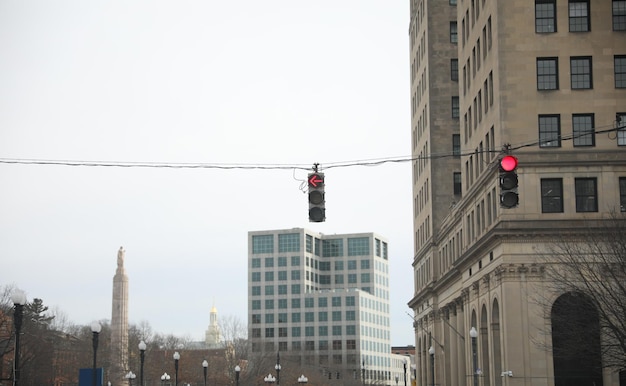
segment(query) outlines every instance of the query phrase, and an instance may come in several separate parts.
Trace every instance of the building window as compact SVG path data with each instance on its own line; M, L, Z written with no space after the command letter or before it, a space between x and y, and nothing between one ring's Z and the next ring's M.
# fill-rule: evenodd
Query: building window
M339 257L343 256L343 239L336 239L332 240L322 240L322 257Z
M251 275L251 281L254 282L260 282L261 280L261 272L252 272Z
M453 134L452 137L452 155L455 157L460 157L461 153L461 147L460 134Z
M360 237L358 238L348 238L348 256L361 256L370 254L370 241L369 237Z
M458 63L458 59L454 58L456 59L451 59L451 80L454 81L458 81L459 73Z
M457 23L458 22L450 22L450 42L454 44L457 44L458 40Z
M618 129L617 134L617 142L619 146L626 146L626 113L617 113L616 116L616 124Z
M626 0L613 0L612 3L613 25L613 31L626 31Z
M551 33L556 32L556 0L535 0L535 28L537 33Z
M342 304L341 297L339 296L333 296L332 299L332 306L335 307L341 307L341 302Z
M590 89L593 87L592 78L592 66L591 57L571 57L570 60L571 82L571 89Z
M348 274L348 283L351 284L356 284L357 282L357 274Z
M260 268L261 266L261 259L259 258L252 258L251 261L251 268Z
M265 309L274 309L274 300L272 299L269 299L265 300Z
M554 57L550 57L548 58L537 58L536 66L537 72L537 90L555 90L559 88L558 77L558 58Z
M257 236L252 236L252 254L265 253L273 253L274 250L273 245L273 235L261 235Z
M576 212L598 212L597 191L597 182L596 178L576 178L575 181L576 207Z
M355 321L356 319L356 315L355 311L351 310L347 310L349 311L346 311L346 321Z
M265 295L274 295L274 286L272 285L266 285L265 288Z
M626 55L615 55L614 58L614 70L615 88L626 88Z
M314 322L314 312L305 312L305 322Z
M267 338L274 337L274 328L266 328L265 331L265 337Z
M259 314L253 314L252 317L252 324L260 324L261 322L261 315Z
M278 294L281 295L286 295L288 293L287 290L287 285L278 285Z
M572 116L573 134L573 142L574 146L595 146L594 118L594 114L575 114Z
M542 210L543 213L562 213L563 211L562 183L562 179L558 178L552 179L541 179Z
M346 296L346 306L355 306L355 296Z
M253 328L252 331L252 337L255 338L260 338L261 336L261 329L259 328Z
M452 118L459 118L459 108L460 110L459 103L459 97L457 96L453 96L451 99L451 109L452 113L451 114Z
M539 146L543 148L550 147L560 147L560 142L561 138L560 133L560 115L539 115Z
M312 326L306 326L305 329L305 336L309 337L311 336L315 336L314 331L314 327Z
M321 336L328 336L328 326L319 326L318 329L318 335Z
M332 311L332 321L341 321L342 319L341 315L342 315L341 311Z
M295 312L291 314L291 319L293 323L299 323L301 320L301 313L297 312Z
M459 172L454 172L453 174L453 178L454 194L457 195L461 195L462 191L461 173Z
M254 296L260 296L261 294L261 287L259 286L252 286L251 289L251 295Z
M265 314L265 323L267 324L274 323L274 314Z
M619 207L621 212L626 212L626 177L620 177L619 180Z
M287 309L288 299L278 299L278 308L281 309Z
M589 7L590 5L588 0L569 0L569 32L585 32L590 31L590 16Z
M261 308L261 300L252 300L251 306L253 310L260 310Z
M294 233L296 234L278 234L278 245L279 253L292 252L300 252L300 234Z
M328 321L328 313L325 311L320 311L322 312L318 312L318 319L320 322L324 322Z

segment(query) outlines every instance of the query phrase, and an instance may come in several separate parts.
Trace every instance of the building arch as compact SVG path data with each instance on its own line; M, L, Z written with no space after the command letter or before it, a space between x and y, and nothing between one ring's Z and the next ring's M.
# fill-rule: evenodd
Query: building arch
M484 303L481 308L480 323L479 335L480 347L480 362L482 365L481 369L483 378L483 386L490 386L491 382L490 381L491 374L490 370L490 365L489 334L489 319L486 305Z
M558 297L554 302L551 309L552 344L555 386L583 386L590 385L603 386L602 371L602 358L599 315L596 307L588 297L581 293L569 292Z
M497 298L494 298L492 304L491 322L492 342L492 347L494 370L494 382L495 386L502 386L502 379L501 375L503 370L502 365L501 333L500 324L500 315L499 304Z

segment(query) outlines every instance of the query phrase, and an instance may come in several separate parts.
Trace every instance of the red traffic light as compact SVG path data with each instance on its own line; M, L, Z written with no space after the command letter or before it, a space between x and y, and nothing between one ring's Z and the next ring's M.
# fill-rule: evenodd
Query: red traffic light
M324 178L321 174L313 173L308 176L308 183L309 187L317 188L323 185L324 183Z
M515 156L509 155L505 155L500 161L500 167L502 171L509 172L513 171L517 168L518 164L518 160Z

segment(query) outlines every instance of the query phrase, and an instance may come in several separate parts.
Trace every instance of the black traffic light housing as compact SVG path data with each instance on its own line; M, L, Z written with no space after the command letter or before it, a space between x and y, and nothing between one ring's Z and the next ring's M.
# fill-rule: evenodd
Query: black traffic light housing
M499 161L499 175L500 197L500 204L502 208L513 208L518 206L519 202L518 186L519 184L517 172L518 160L515 156L509 155L502 156Z
M309 212L309 222L325 222L325 182L323 173L315 172L308 175L308 190Z

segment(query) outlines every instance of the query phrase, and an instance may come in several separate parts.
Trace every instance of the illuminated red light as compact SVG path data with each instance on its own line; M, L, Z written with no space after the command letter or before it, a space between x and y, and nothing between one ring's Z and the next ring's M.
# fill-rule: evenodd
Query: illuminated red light
M514 171L517 168L518 164L518 159L512 155L508 155L503 157L500 161L500 167L503 171L508 172Z

